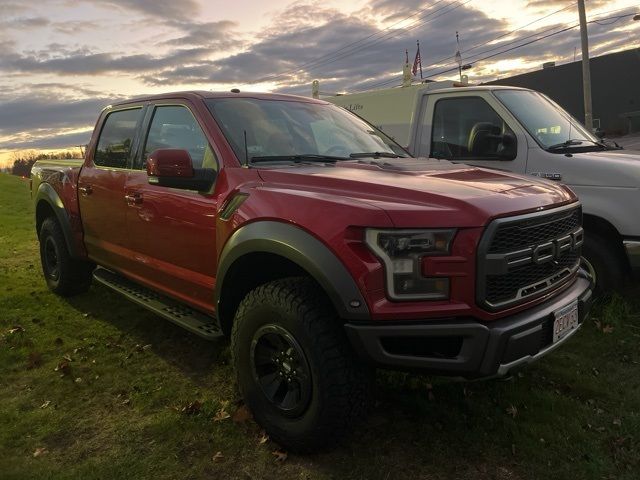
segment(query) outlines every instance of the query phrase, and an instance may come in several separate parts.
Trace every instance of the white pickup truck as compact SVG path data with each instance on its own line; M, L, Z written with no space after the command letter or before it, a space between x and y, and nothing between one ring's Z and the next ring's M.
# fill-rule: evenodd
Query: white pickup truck
M628 151L603 141L589 132L573 117L545 95L528 89L499 86L470 86L455 82L434 82L361 93L331 96L323 99L348 109L379 128L409 150L415 157L432 157L541 177L567 184L577 193L583 205L584 225L586 232L584 255L592 265L600 287L611 288L619 285L624 278L640 267L640 154Z

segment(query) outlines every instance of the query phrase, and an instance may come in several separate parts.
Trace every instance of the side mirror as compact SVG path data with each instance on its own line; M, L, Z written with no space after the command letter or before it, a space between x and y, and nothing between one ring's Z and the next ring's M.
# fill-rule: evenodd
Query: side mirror
M191 157L188 151L181 149L158 149L151 153L147 159L146 166L149 184L157 185L166 187L200 191L208 191L212 186L216 176L216 172L211 169L194 169Z
M509 132L502 135L499 148L497 153L501 160L514 160L517 156L517 139L515 135Z
M161 178L168 177L174 177L186 178L193 177L194 174L192 162L190 155L186 150L178 149L158 149L151 153L147 160L146 166L147 170L147 174L151 177L157 177Z

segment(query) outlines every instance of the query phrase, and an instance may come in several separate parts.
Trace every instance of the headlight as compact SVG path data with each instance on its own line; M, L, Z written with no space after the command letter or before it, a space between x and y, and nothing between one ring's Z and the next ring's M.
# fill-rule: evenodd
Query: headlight
M449 279L440 277L423 277L422 272L422 256L449 255L451 242L455 234L455 230L388 230L366 229L366 242L372 250L382 261L385 267L387 291L390 297L397 300L430 300L445 299L449 297Z

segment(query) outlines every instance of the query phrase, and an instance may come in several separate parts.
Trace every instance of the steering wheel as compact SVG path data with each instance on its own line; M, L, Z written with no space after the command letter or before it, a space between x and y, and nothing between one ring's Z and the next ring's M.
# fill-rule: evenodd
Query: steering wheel
M327 155L338 156L349 157L350 151L345 147L341 145L334 145L327 149L328 150L324 153Z

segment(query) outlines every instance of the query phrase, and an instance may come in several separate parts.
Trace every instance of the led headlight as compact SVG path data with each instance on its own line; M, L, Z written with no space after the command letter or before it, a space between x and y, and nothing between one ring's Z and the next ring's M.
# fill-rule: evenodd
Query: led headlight
M389 230L367 229L365 238L368 245L371 249L382 261L385 267L387 291L390 298L400 300L430 300L445 299L449 297L449 279L440 277L423 277L422 272L422 257L429 256L445 255L449 254L451 242L455 234L455 230L446 229L428 230L417 229L405 230Z

